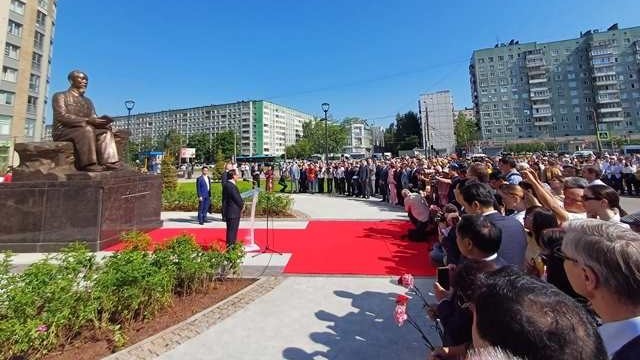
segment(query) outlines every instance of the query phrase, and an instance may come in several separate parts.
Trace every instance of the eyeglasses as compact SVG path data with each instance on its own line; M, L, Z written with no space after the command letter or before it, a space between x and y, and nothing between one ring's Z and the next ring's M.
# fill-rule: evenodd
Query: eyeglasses
M570 257L563 253L564 252L560 249L556 249L555 251L554 249L554 255L563 260L564 261L570 261L576 263L578 263L578 260L574 258Z

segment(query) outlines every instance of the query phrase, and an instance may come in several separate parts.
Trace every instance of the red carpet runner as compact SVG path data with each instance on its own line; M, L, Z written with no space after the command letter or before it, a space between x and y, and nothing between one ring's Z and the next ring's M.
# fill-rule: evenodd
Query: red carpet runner
M409 272L415 276L434 276L435 270L429 263L428 252L430 246L426 243L413 243L401 238L410 225L407 221L310 221L306 229L281 229L269 230L269 245L277 251L292 254L284 273L292 274L344 274L367 275L399 275ZM189 233L195 236L198 243L202 245L211 245L214 241L224 245L225 229L198 228L200 229L158 229L150 232L154 244L161 243L171 237L184 233ZM266 230L256 230L256 241L262 249L265 244L267 235ZM239 238L244 239L247 235L247 230L240 228ZM106 250L116 251L123 247L119 244Z

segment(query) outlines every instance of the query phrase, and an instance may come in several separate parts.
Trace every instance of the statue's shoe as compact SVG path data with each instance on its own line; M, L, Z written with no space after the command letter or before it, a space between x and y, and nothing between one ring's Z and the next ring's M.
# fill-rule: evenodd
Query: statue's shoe
M103 166L102 166L94 164L92 165L90 165L84 168L83 170L89 172L100 172L104 171L104 170Z
M123 167L123 163L120 161L118 161L118 162L106 164L103 165L105 170L117 170L122 168Z

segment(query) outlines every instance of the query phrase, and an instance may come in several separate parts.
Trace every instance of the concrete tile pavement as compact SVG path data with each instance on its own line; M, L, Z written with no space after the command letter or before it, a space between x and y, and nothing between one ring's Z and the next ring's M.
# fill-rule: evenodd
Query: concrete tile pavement
M195 359L287 359L291 360L316 359L425 359L428 352L417 331L407 324L402 327L397 326L393 318L395 295L404 291L391 277L288 277L276 288L256 300L241 311L237 312L206 331L157 358L162 360ZM425 316L420 299L414 298L409 305L409 312L425 331L433 343L438 344L439 340ZM416 279L416 283L426 294L432 286L432 279Z

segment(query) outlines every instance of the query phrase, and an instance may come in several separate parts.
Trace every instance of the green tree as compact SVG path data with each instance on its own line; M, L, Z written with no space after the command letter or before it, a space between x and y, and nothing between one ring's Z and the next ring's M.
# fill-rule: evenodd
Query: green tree
M206 133L202 132L191 135L188 140L187 147L194 148L196 149L196 157L200 162L204 162L212 158L212 149L211 145L212 143L210 135Z
M175 160L170 153L165 153L162 160L161 165L161 176L163 180L163 191L175 191L177 187L177 171L175 165Z
M180 149L186 142L186 137L182 135L175 129L170 129L160 141L159 144L165 155L170 155L173 161L179 157L179 153Z
M347 142L347 129L343 126L341 124L327 123L326 134L325 133L325 123L324 119L307 122L303 124L303 135L301 140L295 145L299 145L304 139L307 142L298 148L299 153L299 157L307 157L314 153L319 154L324 154L325 150L325 138L327 139L328 149L328 153L341 153ZM300 156L302 155L306 155L307 151L312 152L307 156Z
M457 146L463 148L469 149L470 143L478 139L479 134L477 124L472 120L467 118L463 113L459 113L455 121L454 126L454 132Z
M213 143L214 154L215 152L216 154L219 149L226 159L231 159L234 154L234 139L235 135L234 131L229 130L229 131L222 132L216 134ZM236 151L238 150L238 146L240 141L236 137L235 141L236 147Z

